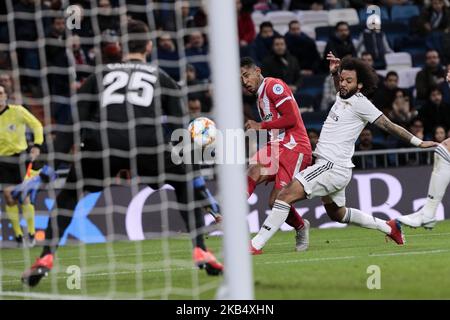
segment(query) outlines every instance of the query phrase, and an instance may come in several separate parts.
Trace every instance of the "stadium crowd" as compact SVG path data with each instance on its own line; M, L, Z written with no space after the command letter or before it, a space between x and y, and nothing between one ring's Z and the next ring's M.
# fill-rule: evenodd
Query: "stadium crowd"
M324 56L331 51L340 59L348 56L359 57L374 67L379 75L378 89L370 99L392 121L406 128L422 139L430 138L440 142L450 136L450 88L444 77L450 67L450 8L447 0L301 0L237 0L238 33L241 56L251 56L261 67L264 76L281 78L291 87L298 102L311 139L316 139L328 111L334 101L336 93ZM145 21L154 31L156 49L149 60L155 61L186 90L188 107L192 117L209 113L213 107L210 88L210 68L208 60L207 12L200 1L177 1L176 14L171 5L175 0L148 1L147 10L142 10L143 0L69 0L19 0L0 2L0 82L6 89L11 103L22 103L45 125L50 123L65 124L71 115L70 98L98 64L121 61L120 35L123 19L131 18ZM400 141L394 140L375 128L368 127L361 135L355 150L374 150L403 147ZM79 5L85 12L79 29L67 30L63 4ZM255 107L256 99L243 90L245 119L260 119ZM372 5L378 6L378 18L372 16ZM120 4L127 4L127 13L120 8ZM45 112L45 104L50 105L50 115Z

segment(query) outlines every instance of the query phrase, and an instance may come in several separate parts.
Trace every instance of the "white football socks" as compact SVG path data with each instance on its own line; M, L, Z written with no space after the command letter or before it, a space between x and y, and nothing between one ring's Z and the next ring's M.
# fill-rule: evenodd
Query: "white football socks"
M342 221L344 223L351 223L365 228L374 229L378 230L386 234L391 234L391 228L385 221L367 214L357 209L353 208L346 208L346 213Z
M271 212L264 222L260 230L256 236L252 240L252 246L258 250L262 248L266 243L270 239L286 220L288 216L290 209L290 205L285 202L280 200L276 200L274 204Z
M446 191L447 186L450 182L450 154L448 150L441 144L440 144L435 151L434 158L434 164L429 185L428 192L427 200L424 207L421 209L425 217L432 219L435 217L436 212L437 208L443 197Z

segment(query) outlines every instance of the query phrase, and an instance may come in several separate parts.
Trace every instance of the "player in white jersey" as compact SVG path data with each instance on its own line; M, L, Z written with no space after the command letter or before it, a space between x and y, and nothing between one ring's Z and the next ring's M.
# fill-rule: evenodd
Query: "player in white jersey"
M353 155L355 142L363 129L368 123L372 123L389 133L394 135L418 147L427 148L438 144L430 141L423 141L414 136L403 128L393 123L365 97L376 89L377 77L374 70L361 60L353 58L338 59L330 52L327 57L330 62L330 71L333 76L337 92L336 101L332 107L322 129L316 149L314 153L316 160L315 164L296 174L295 178L280 192L270 214L265 223L269 227L261 230L253 240L262 247L281 225L285 221L291 205L297 201L308 198L321 197L328 215L332 220L343 223L351 223L366 228L379 230L400 245L404 243L404 238L399 221L393 220L387 221L376 218L357 209L346 207L345 189L351 179L353 164L351 160Z
M427 199L425 205L418 212L400 217L397 220L406 225L413 227L423 227L431 230L436 225L436 214L437 208L443 197L450 182L450 138L449 138L440 143L435 151L433 169L430 180L429 185ZM447 82L450 82L450 70L447 74Z

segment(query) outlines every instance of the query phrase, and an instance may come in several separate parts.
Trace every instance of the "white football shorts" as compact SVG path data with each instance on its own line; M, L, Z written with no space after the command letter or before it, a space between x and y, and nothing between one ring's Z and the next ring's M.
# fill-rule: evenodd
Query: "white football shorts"
M352 177L352 168L342 167L322 158L317 158L315 164L296 174L295 177L303 186L308 199L311 199L317 197L322 197L322 201L326 204L332 201L339 207L345 206L346 200L345 193L345 189Z

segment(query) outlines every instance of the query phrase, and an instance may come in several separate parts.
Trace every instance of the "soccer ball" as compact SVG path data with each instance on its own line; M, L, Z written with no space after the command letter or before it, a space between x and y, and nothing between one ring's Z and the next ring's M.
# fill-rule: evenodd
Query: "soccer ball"
M192 139L196 145L202 147L206 147L211 145L215 142L216 136L216 127L214 121L208 118L204 117L200 117L195 119L189 124L188 128L190 135Z

